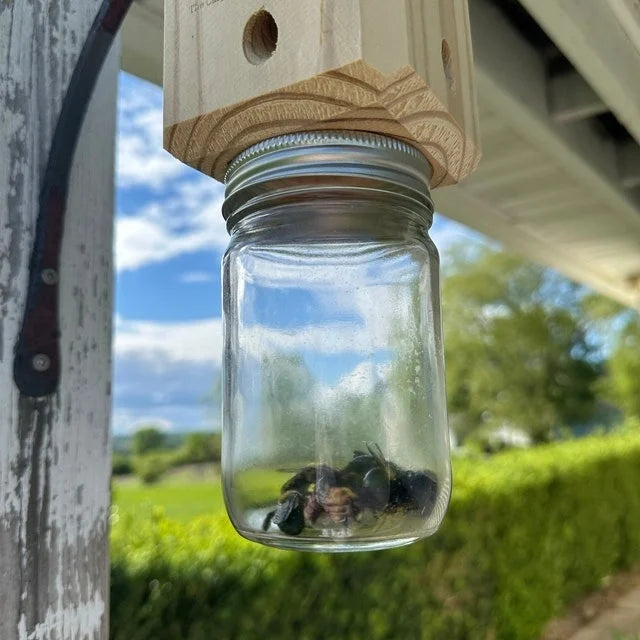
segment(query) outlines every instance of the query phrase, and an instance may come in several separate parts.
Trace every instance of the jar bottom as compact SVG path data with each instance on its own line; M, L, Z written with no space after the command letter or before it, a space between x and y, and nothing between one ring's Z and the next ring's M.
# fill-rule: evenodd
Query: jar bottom
M236 528L237 532L243 537L253 542L284 550L332 553L361 552L390 549L398 547L406 546L435 533L435 529L419 536L407 537L397 537L389 536L377 538L368 537L364 539L350 538L341 539L337 538L307 538L300 536L293 538L282 534L257 532Z
M377 532L369 526L319 529L307 528L303 533L294 536L278 530L274 527L267 531L257 527L253 528L253 520L260 519L264 516L264 509L254 511L253 517L249 516L249 528L239 523L232 523L237 532L246 539L276 548L291 550L336 553L354 551L367 551L388 549L407 545L432 535L438 530L440 521L425 522L424 518L417 517L410 524L404 516L397 517L396 527L379 527Z
M432 472L409 470L393 465L394 476L392 480L378 473L378 467L368 471L362 484L355 472L364 470L354 465L374 465L374 457L358 451L356 457L345 467L337 470L327 465L308 465L291 478L288 471L283 473L290 478L283 485L282 470L252 470L232 476L237 482L225 484L225 498L232 523L240 535L252 541L283 549L336 552L383 549L406 545L434 534L441 523L450 491L450 478L438 482ZM277 491L280 497L276 502L273 498ZM381 458L375 458L376 464L381 464Z

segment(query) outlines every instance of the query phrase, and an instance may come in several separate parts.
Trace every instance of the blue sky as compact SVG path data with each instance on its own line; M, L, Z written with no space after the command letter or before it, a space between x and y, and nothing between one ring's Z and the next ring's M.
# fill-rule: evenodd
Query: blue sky
M162 89L121 72L118 111L117 198L115 253L117 273L114 328L115 350L113 428L116 434L130 433L143 424L154 423L168 429L192 430L216 427L220 421L210 399L220 366L222 347L221 324L220 261L229 238L220 211L223 195L223 186L180 163L162 149ZM437 215L431 235L441 252L460 239L478 240L479 234Z

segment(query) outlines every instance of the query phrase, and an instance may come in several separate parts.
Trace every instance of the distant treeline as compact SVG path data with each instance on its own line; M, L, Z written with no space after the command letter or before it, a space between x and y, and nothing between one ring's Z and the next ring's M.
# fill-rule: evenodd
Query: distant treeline
M114 450L112 467L113 475L125 475L136 473L144 483L151 483L160 479L165 472L172 468L190 464L219 463L221 455L221 436L219 432L166 433L151 425L140 429L131 436L115 436L114 441Z

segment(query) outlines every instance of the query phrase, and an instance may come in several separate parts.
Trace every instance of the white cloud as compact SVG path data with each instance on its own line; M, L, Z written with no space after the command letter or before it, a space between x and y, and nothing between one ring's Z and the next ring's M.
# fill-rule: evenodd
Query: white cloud
M123 133L118 137L117 158L117 179L119 186L125 187L138 186L144 186L158 191L165 186L168 181L187 173L187 168L162 148L162 139L153 134L152 130L142 130L137 132ZM149 111L144 114L145 118L151 119L157 117L161 117L161 113ZM140 124L147 125L144 119Z
M320 401L329 405L345 396L354 396L352 395L364 396L373 392L377 384L384 381L389 373L391 367L389 363L382 364L367 360L361 362L350 371L341 377L336 384L330 387L329 386L319 385L316 389L316 393Z
M183 254L210 249L223 249L229 240L221 210L223 197L221 186L209 179L188 180L175 186L174 193L161 200L155 200L134 214L119 216L116 222L116 242L115 246L116 264L118 271L137 269L146 265L165 261Z
M114 406L112 425L115 433L127 433L146 423L162 424L171 429L188 429L211 428L219 423L218 401L212 395L215 381L219 375L222 352L221 318L182 322L131 321L116 317L115 327Z
M219 420L215 420L208 416L202 405L192 404L177 405L155 406L151 409L147 408L115 408L112 417L112 430L117 435L124 435L133 433L143 426L153 425L164 431L185 431L204 430L208 431L219 428Z
M124 410L114 411L112 419L112 425L115 433L133 433L142 427L150 426L151 425L159 430L167 432L172 430L174 423L170 420L158 415L150 414L145 415L130 411Z
M248 352L257 357L266 351L274 352L306 351L325 355L329 354L352 353L371 353L388 346L387 335L378 332L357 322L345 322L320 325L314 325L284 330L260 327L246 328L243 331L241 346Z
M376 385L380 382L384 381L390 370L390 364L379 364L369 361L364 361L359 364L350 372L341 378L335 388L343 393L354 395L365 395L373 391Z
M180 275L180 282L187 284L193 284L210 282L214 280L214 275L212 272L202 271L193 271L191 272L185 272Z
M144 360L150 368L161 371L176 363L211 363L219 367L222 357L222 323L221 318L191 321L166 323L147 321L133 321L117 318L114 345L115 356L120 358L131 357Z
M118 359L132 358L143 360L148 368L154 371L163 370L178 363L209 363L219 367L222 360L222 318L176 322L160 322L141 320L127 320L117 317L115 325L114 352ZM256 326L243 329L241 346L248 354L260 359L265 352L307 351L322 354L357 353L372 354L379 350L388 348L388 324L382 321L373 332L370 327L365 330L360 322L343 322L289 329L279 329Z
M116 169L118 185L122 187L141 186L159 191L169 180L188 174L189 169L163 149L163 131L162 92L158 87L135 80L128 79L123 82L118 104L118 136Z
M121 207L116 224L116 264L119 271L137 269L146 265L165 261L180 255L206 249L226 247L228 236L221 213L224 187L213 179L198 173L172 157L162 148L162 95L159 89L136 82L133 88L126 82L119 103L119 118L117 172L117 186L126 191L120 195ZM139 194L132 195L125 190L136 187L146 189L143 206L131 210L131 203L139 201Z

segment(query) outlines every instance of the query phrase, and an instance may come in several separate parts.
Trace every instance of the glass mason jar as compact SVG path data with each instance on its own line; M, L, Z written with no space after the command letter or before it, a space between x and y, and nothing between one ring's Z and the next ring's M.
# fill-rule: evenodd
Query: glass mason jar
M418 150L396 139L364 133L320 132L283 136L260 143L242 153L229 167L223 211L232 240L223 260L224 364L222 475L227 510L238 533L251 540L280 548L319 551L346 551L388 548L407 544L436 532L448 506L451 482L441 329L438 252L428 235L433 209L429 193L430 164Z

